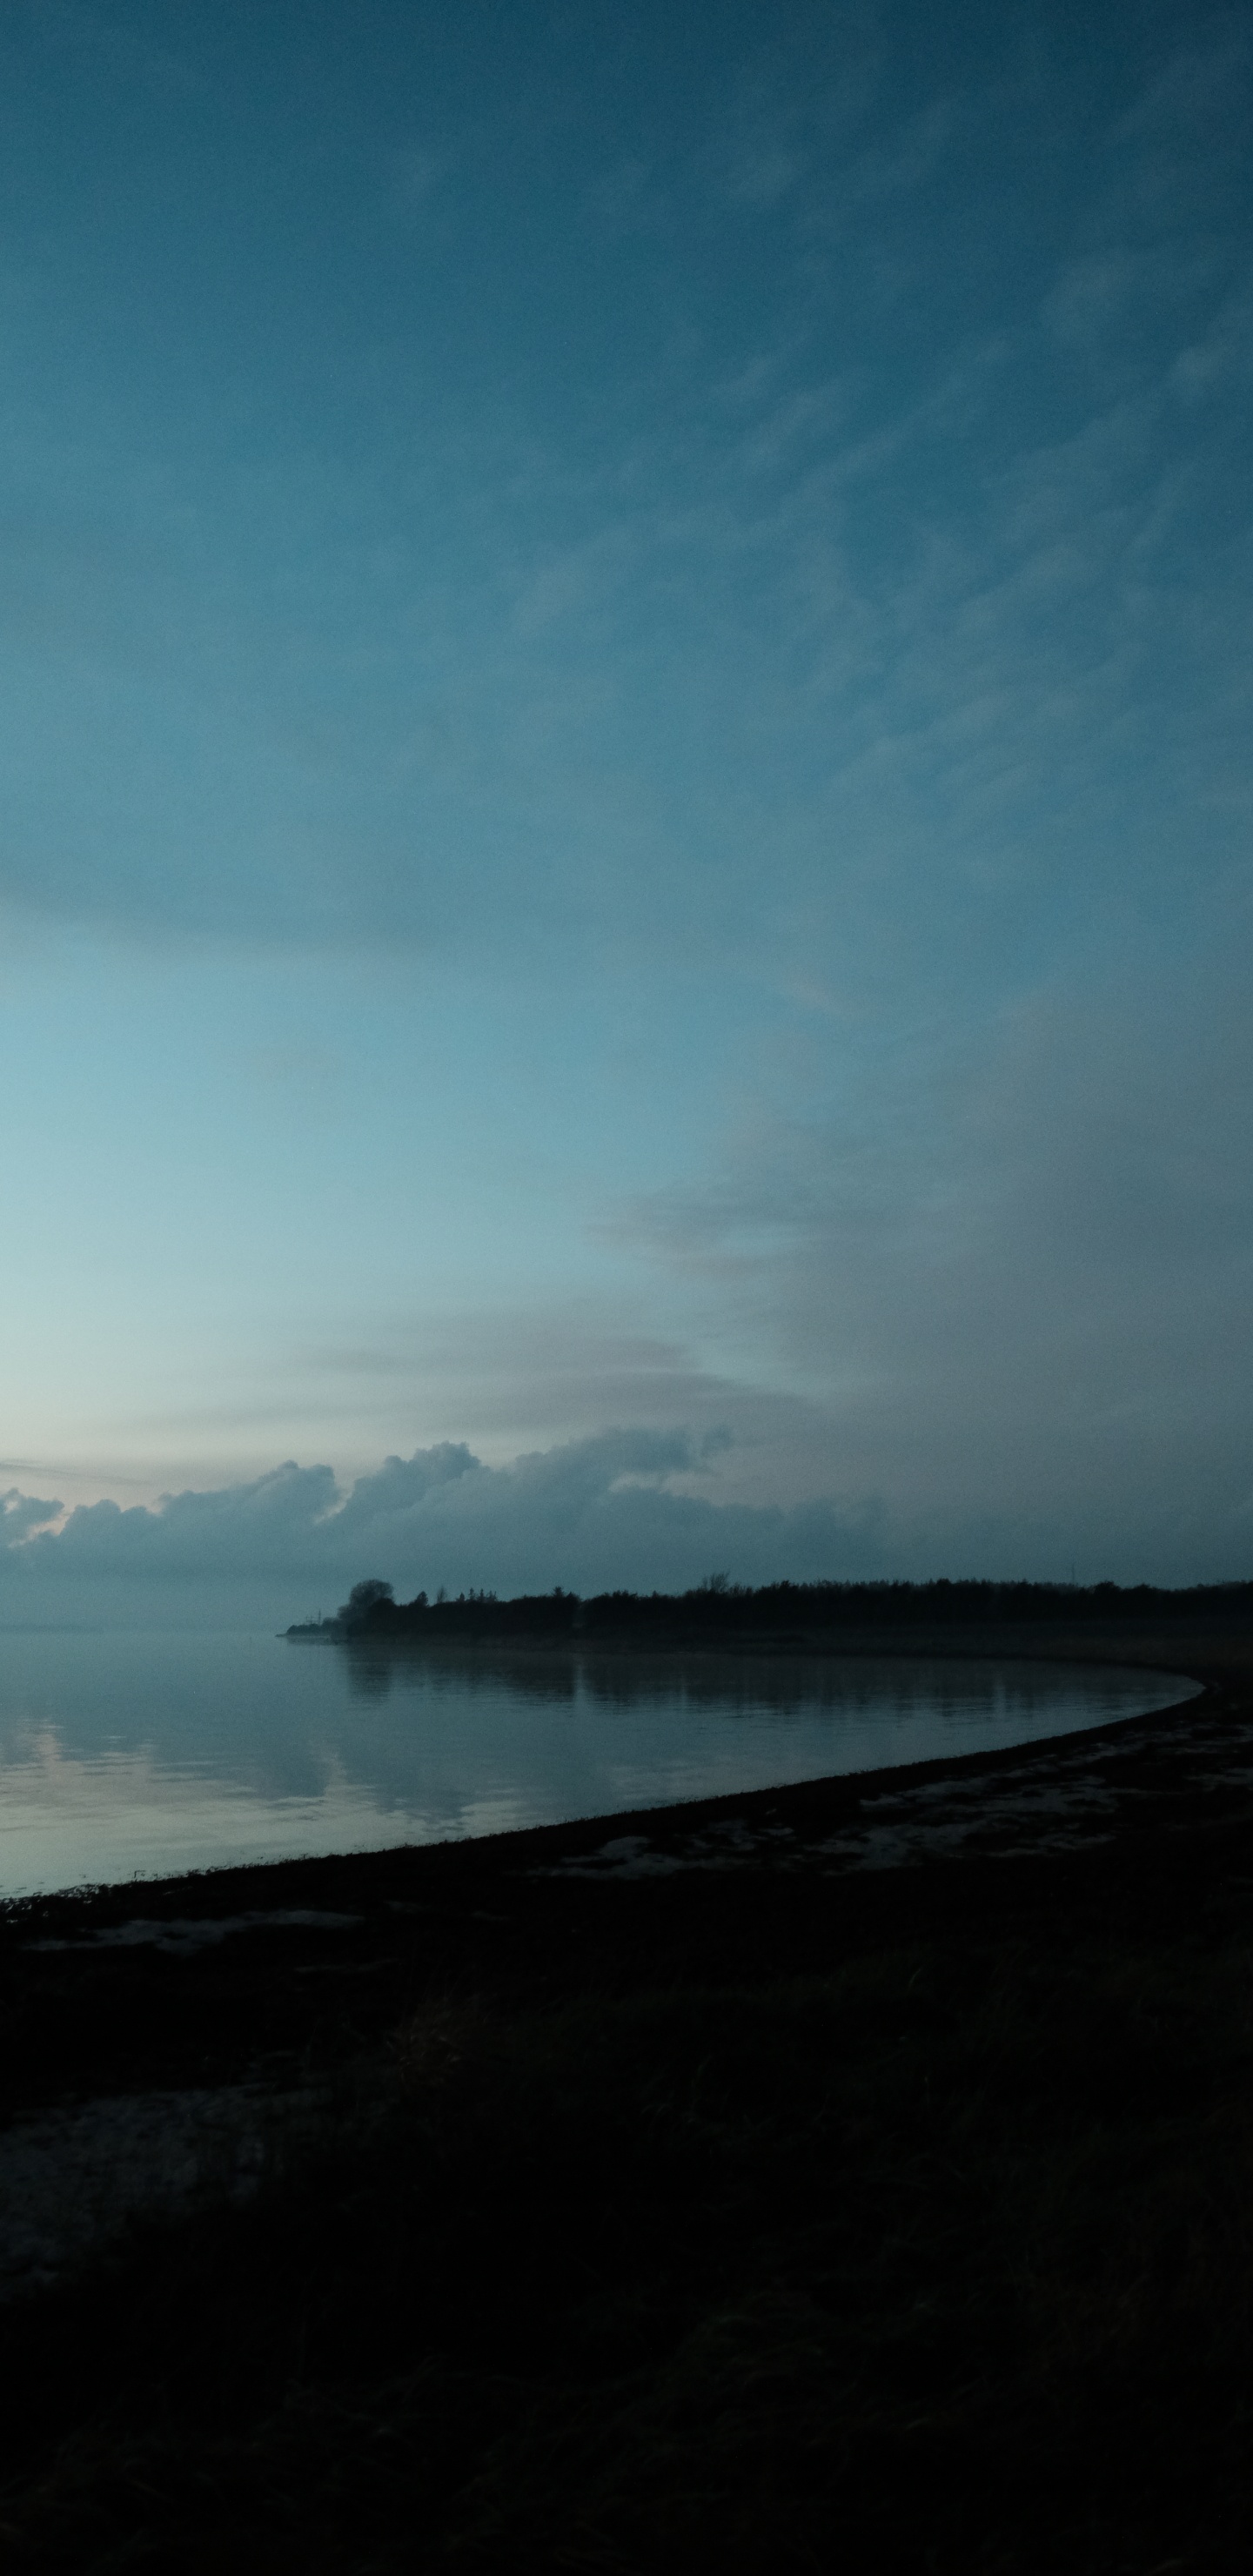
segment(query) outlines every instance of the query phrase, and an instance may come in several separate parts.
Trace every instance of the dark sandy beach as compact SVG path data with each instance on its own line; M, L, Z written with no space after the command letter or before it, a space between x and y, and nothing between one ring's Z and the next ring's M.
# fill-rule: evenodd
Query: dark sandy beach
M3 2527L16 2565L577 2568L819 2566L835 2553L854 2568L1242 2567L1250 2534L1250 2145L1253 2127L1253 1632L1230 1627L1131 1633L911 1638L918 1651L1031 1653L1177 1669L1206 1687L1176 1709L1043 1746L495 1837L31 1900L5 1909L0 2281L24 2387L5 2434Z

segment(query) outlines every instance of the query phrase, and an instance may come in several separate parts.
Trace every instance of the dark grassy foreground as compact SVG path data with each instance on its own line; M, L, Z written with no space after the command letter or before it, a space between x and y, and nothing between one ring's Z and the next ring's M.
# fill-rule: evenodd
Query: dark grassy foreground
M1253 2533L1253 1836L1235 1819L1074 1859L968 1863L850 1878L759 1872L612 1885L519 1876L485 1846L423 1856L425 1913L393 1914L397 1946L316 1978L245 1942L198 1968L172 1961L42 1962L45 1986L10 1989L20 2046L71 2050L122 2083L224 2075L266 2046L338 2073L343 2108L328 2143L247 2208L139 2239L98 2276L11 2309L0 2531L15 2568L570 2571L844 2569L863 2572L1247 2570ZM350 1903L382 1861L263 1873L273 1902Z

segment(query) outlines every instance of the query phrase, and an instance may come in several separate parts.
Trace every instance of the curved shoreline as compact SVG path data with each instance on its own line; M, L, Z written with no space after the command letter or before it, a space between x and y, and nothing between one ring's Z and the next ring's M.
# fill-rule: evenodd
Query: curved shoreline
M13 2472L27 2517L113 2514L127 2544L169 2491L174 2524L236 2476L236 2532L251 2532L258 2488L281 2493L288 2425L320 2404L317 2462L300 2467L298 2532L314 2565L324 2482L358 2496L354 2426L363 2427L362 2510L377 2496L380 2424L399 2424L394 2523L410 2545L432 2405L465 2446L458 2495L493 2468L500 2391L529 2462L534 2409L566 2390L579 2425L591 2403L615 2459L641 2402L664 2409L677 2366L676 2457L706 2460L688 2396L692 2353L712 2353L709 2412L721 2424L728 2397L718 2358L734 2325L735 2440L752 2464L774 2437L779 2287L803 2326L783 2387L817 2424L813 2459L865 2458L867 2566L884 2561L881 2422L892 2427L902 2495L949 2496L944 2568L970 2563L970 2501L1007 2489L986 2561L1010 2567L1027 2491L1061 2492L1055 2564L1076 2563L1071 2522L1090 2490L1099 2568L1116 2509L1120 2564L1243 2567L1248 2528L1239 2499L1221 2507L1237 2555L1205 2554L1217 2482L1204 2441L1247 2458L1246 2240L1252 2103L1247 1994L1253 1915L1253 1636L1183 1641L1197 1696L1035 1744L455 1842L225 1870L9 1904L0 1923L0 1999L7 2015L0 2131L0 2299L13 2299L31 2422L17 2434ZM1144 2421L1156 2455L1193 2462L1180 2552L1169 2529L1141 2547ZM201 2400L227 2388L255 2352L259 2375L225 2447ZM1170 1668L1160 1636L1107 1641L1106 1659ZM526 2536L530 2488L502 2469L504 2529ZM155 2467L131 2488L111 2474L120 2430ZM1212 2380L1196 2391L1194 2321L1218 2338ZM657 2457L648 2413L630 2474L646 2491ZM398 2361L378 2356L379 2315L396 2314ZM777 2493L785 2523L797 2489L786 2454ZM624 2338L606 2378L606 2305ZM637 2343L641 2279L658 2333ZM1076 2381L1070 2355L1089 2337L1092 2379ZM310 2362L304 2319L330 2319ZM823 2518L849 2520L838 2477ZM1064 1660L1102 1659L1090 1634Z
M137 1898L153 1919L184 1915L191 1900L204 1918L275 1908L336 1906L336 1889L353 1888L356 1904L432 1874L516 1875L595 1862L593 1876L643 1875L639 1862L603 1855L607 1842L642 1841L670 1875L676 1869L818 1867L826 1874L968 1854L1010 1860L1103 1844L1126 1832L1139 1840L1155 1820L1201 1823L1239 1803L1242 1763L1253 1762L1253 1631L1119 1633L1118 1629L1058 1632L984 1631L919 1635L908 1651L929 1658L1145 1667L1193 1682L1193 1695L1163 1708L1015 1745L567 1819L447 1840L235 1864L119 1882L103 1882L0 1900L0 1935L89 1934L135 1914ZM797 1635L787 1642L744 1640L744 1651L809 1657L832 1652L829 1639ZM901 1656L900 1639L880 1632L841 1637L838 1654ZM659 1650L628 1645L615 1651L634 1662ZM529 1638L522 1650L537 1657L553 1649ZM721 1643L702 1650L722 1658L730 1649Z

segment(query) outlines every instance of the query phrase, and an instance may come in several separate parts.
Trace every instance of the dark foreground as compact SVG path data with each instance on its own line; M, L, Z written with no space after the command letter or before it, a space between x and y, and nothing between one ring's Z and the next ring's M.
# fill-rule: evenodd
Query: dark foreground
M70 2133L99 2139L163 2105L236 2105L178 2215L102 2230L95 2254L11 2269L0 2541L15 2568L357 2571L911 2570L911 2576L1247 2570L1253 2517L1253 1651L1247 1633L1117 1641L1118 1659L1172 1662L1214 1685L1187 1710L1066 1747L471 1844L242 1872L9 1910L2 1972L11 2175ZM208 1946L182 1926L280 1910L351 1916L337 1925L256 1921ZM100 1940L140 1914L167 1929L160 1942Z

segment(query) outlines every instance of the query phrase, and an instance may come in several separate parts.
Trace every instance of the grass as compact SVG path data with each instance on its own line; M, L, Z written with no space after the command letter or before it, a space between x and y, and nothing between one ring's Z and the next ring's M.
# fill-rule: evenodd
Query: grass
M881 2576L1107 2576L1246 2569L1253 2493L1253 1977L1244 1900L1217 1903L1204 1855L1190 1855L1163 1892L1046 1866L918 1874L906 1904L846 1887L831 1901L738 1883L569 1892L544 1898L542 1972L442 1967L385 2040L353 2063L335 2130L248 2208L136 2236L118 2261L9 2315L21 2368L2 2431L8 2466L0 2528L13 2567L139 2570L463 2571L466 2576L843 2569Z

